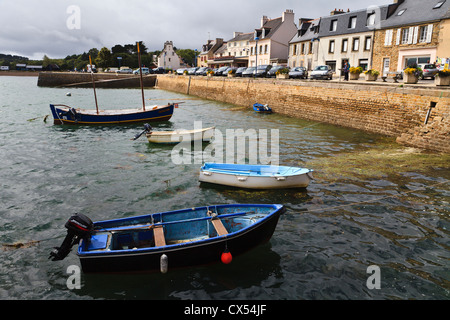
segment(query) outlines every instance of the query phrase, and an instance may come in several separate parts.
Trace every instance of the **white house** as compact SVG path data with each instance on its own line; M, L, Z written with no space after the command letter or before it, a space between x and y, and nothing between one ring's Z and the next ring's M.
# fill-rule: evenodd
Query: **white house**
M171 41L166 41L164 45L164 48L158 57L157 60L158 67L162 67L166 69L170 69L175 70L179 68L180 68L181 63L181 59L180 58L176 53L173 46L173 42Z

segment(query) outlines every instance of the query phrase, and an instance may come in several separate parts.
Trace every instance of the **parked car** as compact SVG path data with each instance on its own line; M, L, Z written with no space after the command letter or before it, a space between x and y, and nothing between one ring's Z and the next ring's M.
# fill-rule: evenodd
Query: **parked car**
M289 73L289 78L296 78L307 79L308 77L308 73L305 67L294 67Z
M438 73L439 69L433 64L420 64L417 66L421 68L423 72L422 79L424 79L427 77L431 77L429 78L434 79L435 75Z
M273 66L267 73L267 77L276 77L276 72L281 69L286 68L288 67L277 65L279 66Z
M250 67L246 69L242 74L243 77L253 77L256 70L256 67Z
M145 67L142 67L142 74L149 74L153 72L150 72L150 69ZM140 70L139 68L135 70L134 69L133 74L137 75L140 74Z
M152 69L153 73L158 74L164 74L165 72L165 71L164 67L159 67Z
M312 79L327 79L332 80L333 74L333 72L330 66L326 65L322 65L315 67L313 71L311 72L310 77Z
M133 72L134 71L130 68L125 69L117 70L116 73L121 74L132 74Z
M237 69L236 72L236 76L238 77L242 77L242 73L248 68L245 67L241 67Z
M229 66L223 66L225 67L220 67L215 73L216 76L224 76L228 75L226 74L227 73L223 74L227 69L228 71Z
M255 73L255 77L266 77L266 76L268 72L272 67L271 65L262 65L258 66L256 71Z
M206 75L206 72L211 69L207 67L200 67L196 72L195 74L198 75L204 75L202 76Z
M193 67L188 69L186 70L188 70L188 74L191 75L195 75L197 70L200 68L198 67Z
M176 70L176 74L179 75L183 75L185 70L187 70L187 68L180 68Z
M224 71L223 70L223 75L226 76L231 72L229 71L234 71L234 74L238 68L236 67L229 67L229 68Z

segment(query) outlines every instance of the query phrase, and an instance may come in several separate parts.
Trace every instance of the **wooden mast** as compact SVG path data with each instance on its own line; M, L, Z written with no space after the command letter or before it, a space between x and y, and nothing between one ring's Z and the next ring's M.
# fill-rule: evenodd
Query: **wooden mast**
M97 99L95 85L95 83L93 69L91 58L90 54L89 56L89 58L90 64L91 74L93 85L94 94L96 107L97 113L98 115L99 113Z
M137 42L138 58L140 74L140 81L142 97L143 109L144 112L145 110L145 100L144 95L143 82L142 69L141 60L140 51L139 42Z

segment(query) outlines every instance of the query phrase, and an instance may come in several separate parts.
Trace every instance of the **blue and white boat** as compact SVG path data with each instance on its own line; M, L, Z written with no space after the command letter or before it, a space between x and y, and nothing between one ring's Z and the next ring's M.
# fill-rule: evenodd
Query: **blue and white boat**
M272 110L267 104L265 105L259 103L255 103L253 106L254 111L256 111L258 113L272 113Z
M229 263L232 256L240 255L257 246L270 240L275 230L280 216L286 210L282 204L231 204L199 207L98 222L93 223L89 218L81 214L74 215L67 222L65 226L68 230L62 245L51 252L50 257L53 261L63 260L69 253L73 245L78 244L78 254L83 272L88 273L108 273L158 271L164 272L176 268L220 262Z
M313 170L304 168L282 166L264 165L231 164L213 163L206 163L200 168L199 181L203 182L250 189L273 189L296 188L306 188L313 178L312 174Z

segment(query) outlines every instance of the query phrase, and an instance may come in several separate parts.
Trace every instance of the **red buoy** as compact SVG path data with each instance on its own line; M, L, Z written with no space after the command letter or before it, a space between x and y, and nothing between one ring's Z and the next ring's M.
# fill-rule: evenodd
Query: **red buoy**
M228 249L224 249L226 250L222 253L221 257L221 261L225 264L228 264L232 262L232 256Z

